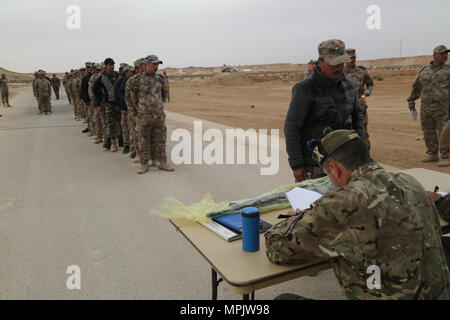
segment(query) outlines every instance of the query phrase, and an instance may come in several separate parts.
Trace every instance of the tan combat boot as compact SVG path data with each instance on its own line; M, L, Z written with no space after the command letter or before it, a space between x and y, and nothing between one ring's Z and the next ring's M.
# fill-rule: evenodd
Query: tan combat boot
M140 169L138 170L138 174L143 174L149 171L149 165L147 164L143 164L145 165L141 165Z
M94 135L90 130L89 133L88 132L87 136L90 137Z
M169 172L174 171L174 169L170 167L167 163L168 162L160 162L158 165L158 167L160 170L171 171Z
M439 167L446 167L450 166L450 160L448 159L441 159L438 164Z
M438 161L438 157L435 153L434 155L429 154L427 155L426 156L426 157L422 159L422 162L434 162Z
M136 151L136 156L133 160L133 163L139 163L140 161L140 155L138 151Z
M97 137L95 141L94 142L95 144L99 144L103 142L103 139L101 137Z
M154 160L153 159L150 165L150 167L157 167L158 165L158 161Z
M113 152L117 152L118 150L117 144L117 140L115 139L111 141L111 147L110 151Z

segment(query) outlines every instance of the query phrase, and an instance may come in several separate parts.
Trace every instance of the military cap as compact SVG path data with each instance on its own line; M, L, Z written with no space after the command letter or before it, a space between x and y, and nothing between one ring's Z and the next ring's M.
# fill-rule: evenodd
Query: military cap
M119 67L122 68L123 68L129 64L125 63L120 63Z
M438 53L443 53L447 52L447 54L450 50L448 50L448 48L444 45L440 45L438 46L433 50L433 54Z
M83 67L78 70L80 71L85 71L87 70Z
M325 60L329 65L335 66L344 63L351 62L349 55L345 52L345 44L343 41L336 39L332 39L330 40L324 41L319 44L318 49L319 57Z
M92 62L85 62L85 66L86 68L91 67L92 67Z
M146 57L145 60L146 63L153 63L162 64L164 63L160 60L159 59L156 55L150 55Z
M99 63L94 63L93 66L93 68L100 70L101 68L101 64Z
M316 60L312 60L312 59L307 63L310 64L315 65L316 64Z
M325 158L327 157L343 145L348 142L355 139L359 139L359 136L355 130L350 130L342 129L333 131L329 126L323 130L324 137L321 140L319 144L314 147L312 155L312 159L320 165Z
M133 72L134 71L134 67L126 64L127 65L125 65L123 70L125 71L129 71Z
M101 63L101 68L105 67L105 65L104 61L102 62Z
M106 58L104 62L106 66L107 65L111 65L115 64L114 60L111 58Z
M441 144L450 143L450 119L444 127L441 134Z
M356 58L356 50L352 48L350 48L346 50L347 55L348 54L350 58Z
M39 70L39 74L45 75L47 73L43 70Z

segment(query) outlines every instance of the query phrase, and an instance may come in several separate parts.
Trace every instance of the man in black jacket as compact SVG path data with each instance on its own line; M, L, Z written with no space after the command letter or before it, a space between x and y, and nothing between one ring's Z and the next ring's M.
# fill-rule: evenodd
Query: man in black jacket
M121 138L121 128L120 121L121 113L115 97L114 86L120 74L114 71L114 66L115 62L110 57L104 60L105 66L105 71L96 81L93 86L93 91L95 98L95 105L105 109L105 113L107 133L111 143L110 148L108 148L109 144L106 145L106 149L110 149L113 152L117 152L118 148L117 143L117 139Z
M311 76L296 84L292 90L292 97L285 121L284 130L289 163L296 181L301 181L309 178L315 178L325 175L312 159L312 150L317 142L323 137L323 131L326 127L330 127L334 130L341 129L354 129L362 137L363 123L362 111L356 94L353 81L343 74L344 63L351 61L345 50L345 45L343 41L332 39L318 44L319 58L317 64Z

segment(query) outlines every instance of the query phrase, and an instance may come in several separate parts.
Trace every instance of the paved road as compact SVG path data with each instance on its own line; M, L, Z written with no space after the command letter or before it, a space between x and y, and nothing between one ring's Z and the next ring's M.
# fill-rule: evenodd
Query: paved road
M138 165L132 164L128 156L104 151L81 131L86 126L74 120L72 108L66 100L52 100L54 113L48 116L38 115L36 103L29 88L20 88L12 103L15 107L1 110L0 127L0 299L210 299L210 268L206 262L171 225L167 219L149 213L163 198L171 196L187 204L199 201L209 191L217 201L242 199L252 197L292 181L284 153L284 146L280 147L280 172L274 176L260 176L259 165L179 165L173 173L154 170L144 175L136 175ZM256 299L270 299L283 292L292 292L314 298L331 299L344 298L331 270L315 276L299 279L256 292ZM81 270L81 290L66 289L66 267L77 264ZM169 135L175 128L193 128L192 118L169 113L168 120ZM219 288L219 298L240 299L223 282ZM169 154L174 143L168 143Z

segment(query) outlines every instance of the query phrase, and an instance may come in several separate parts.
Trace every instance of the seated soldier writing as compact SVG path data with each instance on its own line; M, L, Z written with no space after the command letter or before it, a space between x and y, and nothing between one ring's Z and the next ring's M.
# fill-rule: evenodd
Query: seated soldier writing
M420 183L414 178L406 174L386 172L378 163L372 160L364 143L354 130L332 130L327 128L319 145L314 148L313 157L330 179L335 187L327 192L307 210L295 213L293 217L287 219L273 226L265 235L267 255L270 260L277 264L303 264L329 258L335 274L347 298L352 299L449 299L450 276L441 241L441 234L437 210L432 201ZM380 285L370 286L368 280L374 267L380 270Z

